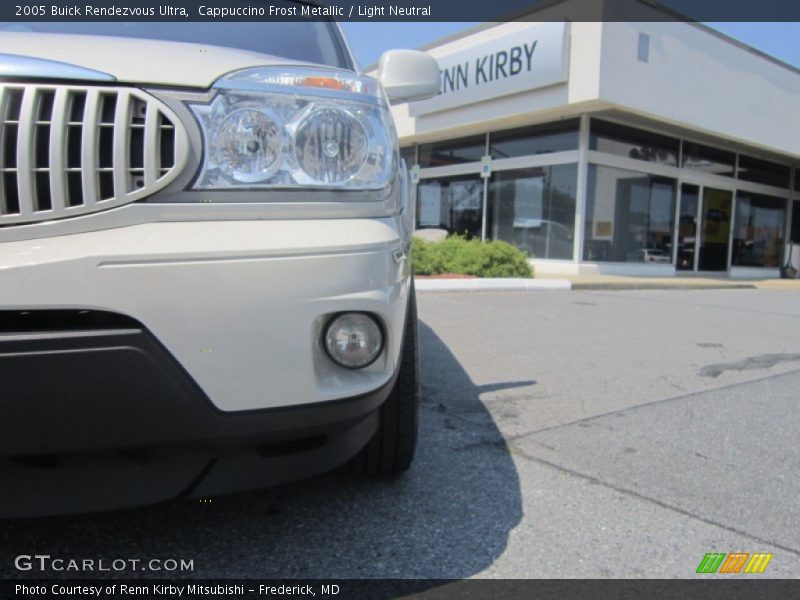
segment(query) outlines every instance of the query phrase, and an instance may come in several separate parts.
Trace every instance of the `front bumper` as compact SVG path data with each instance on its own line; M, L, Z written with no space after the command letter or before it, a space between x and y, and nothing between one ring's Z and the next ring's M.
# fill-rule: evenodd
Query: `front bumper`
M18 517L112 509L143 505L177 497L202 497L278 484L324 472L344 463L365 445L377 429L377 411L392 389L395 376L375 391L356 397L293 407L231 413L219 412L183 369L141 324L123 316L89 311L33 312L24 315L0 313L0 324L13 321L21 332L0 337L0 412L0 479L5 493L0 494L0 517Z
M389 394L397 373L410 281L402 224L396 218L278 221L163 222L0 244L0 422L0 482L9 493L0 495L0 516L29 516L141 505L179 496L196 497L273 485L327 471L355 455L377 430L377 410ZM370 311L384 323L385 349L378 361L358 372L333 365L319 344L323 325L334 312Z
M135 320L145 326L186 371L217 409L230 412L310 404L366 394L384 385L396 370L409 289L409 266L403 258L406 242L400 217L368 219L182 222L159 222L63 236L0 243L0 311L82 309L119 313ZM382 322L387 339L383 355L368 368L350 372L335 366L318 345L323 325L333 313L356 310L374 313Z

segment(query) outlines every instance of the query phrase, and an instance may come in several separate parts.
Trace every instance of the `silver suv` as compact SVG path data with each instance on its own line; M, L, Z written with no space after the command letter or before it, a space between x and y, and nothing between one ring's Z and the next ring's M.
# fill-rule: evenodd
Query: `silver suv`
M275 484L325 471L346 463L351 471L372 475L401 473L412 461L417 433L418 369L415 300L408 248L415 218L388 103L428 97L439 91L436 61L420 52L392 51L382 57L377 79L360 74L338 27L329 21L286 23L0 23L0 473L0 516L40 515L140 505L175 497L199 497Z

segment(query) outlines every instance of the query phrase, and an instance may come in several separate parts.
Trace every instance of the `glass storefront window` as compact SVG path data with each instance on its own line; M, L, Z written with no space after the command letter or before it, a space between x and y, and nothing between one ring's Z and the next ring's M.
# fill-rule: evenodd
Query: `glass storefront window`
M676 182L672 179L637 172L590 164L588 172L585 224L584 261L643 262L665 264L672 262L673 231L675 208Z
M783 236L787 203L785 199L739 191L737 191L734 235L733 258L732 265L737 266L766 267L780 267L783 254Z
M734 177L735 169L735 155L734 153L686 141L683 143L682 162L682 166L700 172L730 177Z
M681 190L681 198L679 212L677 248L677 260L676 269L681 270L695 270L695 250L697 242L698 226L698 213L700 201L699 187L691 184L683 184Z
M515 245L532 257L548 259L573 259L573 251L577 172L577 164L560 165L494 172L489 183L487 222L487 235L489 239L506 241Z
M791 241L796 244L800 244L800 201L794 201L792 214L791 235Z
M747 181L788 189L790 185L790 167L768 161L742 155L739 156L738 178Z
M608 153L633 159L657 163L670 166L678 166L679 140L645 131L592 118L590 130L590 150Z
M416 147L414 146L409 147L401 148L400 153L401 159L405 160L407 167L410 168L416 164Z
M418 161L421 168L435 167L472 162L479 162L486 153L486 137L484 134L460 139L419 145Z
M417 187L417 225L418 229L433 228L443 229L452 233L481 238L482 220L483 180L476 174L472 175L420 180Z
M490 142L489 153L493 159L499 159L574 150L578 149L579 127L579 119L572 119L566 121L490 133L489 138Z

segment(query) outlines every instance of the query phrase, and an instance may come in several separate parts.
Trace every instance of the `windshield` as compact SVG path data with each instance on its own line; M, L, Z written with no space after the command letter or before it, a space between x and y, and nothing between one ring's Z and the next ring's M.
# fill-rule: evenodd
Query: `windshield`
M301 61L349 69L353 66L337 28L331 21L279 22L251 22L13 22L0 22L0 31L79 34L151 39L195 43L241 49Z

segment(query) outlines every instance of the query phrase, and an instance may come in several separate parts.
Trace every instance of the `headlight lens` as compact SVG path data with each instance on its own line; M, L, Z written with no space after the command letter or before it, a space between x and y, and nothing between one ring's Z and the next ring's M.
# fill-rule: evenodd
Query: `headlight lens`
M295 155L302 173L308 176L310 182L325 184L340 184L354 177L362 168L369 157L369 140L366 132L356 116L347 111L332 107L322 107L308 114L299 125L295 134Z
M240 109L232 112L222 119L210 141L210 153L222 172L233 180L246 183L263 181L272 177L279 168L283 150L283 129L278 119L264 111L249 109Z
M210 104L190 104L202 127L205 147L204 162L194 187L198 189L286 187L296 186L330 188L379 189L387 185L397 171L396 135L388 109L374 80L343 71L297 67L289 71L272 68L250 69L230 75L215 84L216 92Z

